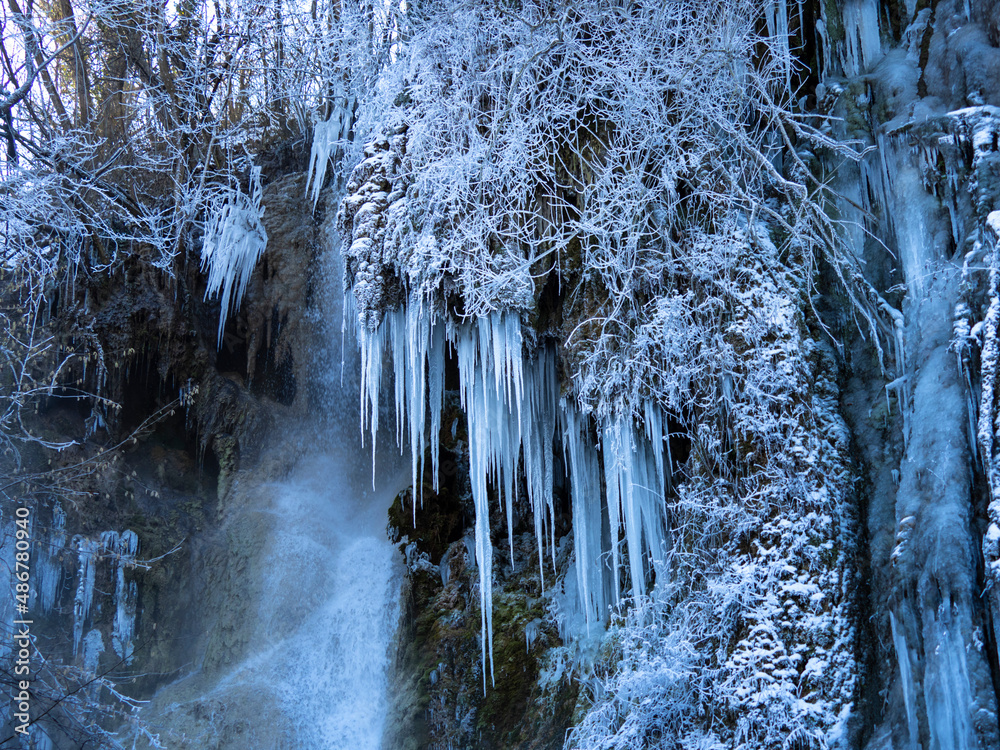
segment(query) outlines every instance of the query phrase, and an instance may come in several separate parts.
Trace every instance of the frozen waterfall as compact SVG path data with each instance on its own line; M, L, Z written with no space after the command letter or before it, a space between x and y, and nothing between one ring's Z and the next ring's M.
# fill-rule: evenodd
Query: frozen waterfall
M994 696L987 655L982 647L983 615L979 604L973 496L972 435L969 385L956 361L954 331L961 312L963 270L953 249L969 231L958 231L958 218L926 187L921 165L938 158L922 140L908 141L905 134L887 133L880 138L881 175L869 184L877 205L883 208L907 292L901 310L897 351L905 444L894 501L896 530L891 557L890 622L897 669L894 712L900 719L896 739L905 748L929 747L958 750L990 745L986 738L996 737Z

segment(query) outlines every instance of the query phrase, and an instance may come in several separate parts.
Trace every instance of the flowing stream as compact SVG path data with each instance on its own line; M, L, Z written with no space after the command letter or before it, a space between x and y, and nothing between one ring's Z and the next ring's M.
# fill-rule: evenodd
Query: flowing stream
M389 709L389 681L393 641L400 618L402 560L386 535L387 511L396 494L409 483L409 457L401 456L391 437L381 435L377 452L362 443L357 416L359 393L356 348L336 331L315 354L320 382L316 419L298 429L284 425L280 436L271 436L255 469L238 473L226 497L223 527L195 545L204 597L191 612L202 612L193 637L193 672L161 690L153 702L151 724L166 748L308 748L312 750L376 750L382 746ZM324 319L339 324L342 300L337 283L328 283ZM333 246L327 258L336 258L340 249Z
M282 713L290 718L296 746L340 750L375 750L380 746L387 709L387 680L390 647L399 616L399 561L385 534L385 512L398 487L364 488L342 456L320 455L302 460L288 481L267 487L272 498L270 507L257 512L272 514L272 531L259 554L263 579L254 635L259 647L220 682L220 686L257 684L275 694Z
M208 581L216 590L210 608L217 610L217 620L209 629L203 666L194 674L164 689L154 703L163 721L152 722L165 746L219 748L313 748L325 750L376 750L381 747L388 708L388 683L392 641L399 621L401 560L385 534L386 509L405 479L405 471L381 471L382 481L372 491L367 456L356 467L347 456L326 451L301 458L287 479L244 490L247 503L225 526L229 563L221 580Z

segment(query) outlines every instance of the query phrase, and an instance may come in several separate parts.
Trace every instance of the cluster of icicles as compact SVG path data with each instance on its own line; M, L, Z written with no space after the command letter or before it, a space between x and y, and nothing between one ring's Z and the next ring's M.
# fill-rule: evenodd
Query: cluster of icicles
M74 598L73 617L74 654L78 653L82 642L84 649L83 659L85 667L92 671L96 670L97 660L104 647L100 630L94 629L84 637L84 631L90 619L95 594L98 562L101 557L109 558L114 582L113 605L115 609L111 637L113 650L127 663L131 663L137 606L137 586L135 581L126 579L126 570L134 567L139 547L138 535L130 529L120 532L111 530L102 532L99 539L79 535L73 538L72 547L76 549L78 561L78 579ZM63 564L60 557L66 546L65 513L57 503L53 511L53 522L44 542L40 545L34 562L37 584L33 592L37 599L31 605L37 605L44 614L51 611L58 602L63 574Z
M666 422L658 406L643 405L643 426L637 429L629 409L597 426L560 395L554 349L544 346L526 358L518 314L497 312L465 323L436 317L426 304L412 302L386 314L375 330L360 327L362 431L371 431L373 452L377 427L384 355L392 353L398 442L411 450L414 493L418 494L429 434L434 490L438 490L439 436L444 395L446 347L457 357L461 404L467 418L472 494L475 507L475 552L479 573L483 655L489 659L492 677L492 546L490 540L488 486L495 487L508 524L508 540L513 558L513 507L522 463L537 541L540 567L544 567L546 546L555 559L553 487L555 435L560 434L571 490L577 587L587 623L605 621L609 606L622 599L620 568L625 555L617 540L624 538L633 593L638 604L646 599L646 573L651 567L657 581L666 580L669 539L664 500L669 478L663 459L669 461Z

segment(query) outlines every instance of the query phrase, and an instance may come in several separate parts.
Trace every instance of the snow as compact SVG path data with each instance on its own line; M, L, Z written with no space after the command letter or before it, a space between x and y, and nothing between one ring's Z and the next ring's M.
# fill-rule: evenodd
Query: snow
M987 226L989 226L998 242L1000 242L1000 210L996 211L992 211L987 218Z
M230 312L238 308L257 262L266 249L268 237L261 221L264 210L262 204L261 167L252 167L250 174L250 194L246 196L238 186L223 194L206 223L201 258L201 269L208 274L205 300L219 296L221 304L218 337L221 346L225 323Z

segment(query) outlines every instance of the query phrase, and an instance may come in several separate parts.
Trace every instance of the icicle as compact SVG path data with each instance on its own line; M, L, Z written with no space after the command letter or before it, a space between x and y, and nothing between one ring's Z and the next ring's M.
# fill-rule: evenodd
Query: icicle
M649 555L649 559L656 576L656 589L661 589L669 576L669 562L668 555L670 543L665 510L665 488L663 483L662 430L656 443L644 442L634 455L635 465L633 473L640 480L635 490L639 500L642 527ZM660 421L658 417L657 430Z
M355 106L355 97L341 97L339 105L335 106L328 119L315 125L307 174L306 194L311 195L314 211L322 190L329 162L341 140L348 137L353 121Z
M657 488L666 488L663 459L664 437L662 411L651 402L646 401L643 406L645 434L650 444L657 476Z
M579 415L572 408L559 408L555 350L543 346L532 360L525 363L520 320L517 314L495 312L459 326L436 321L420 302L411 298L405 306L387 313L375 329L359 327L362 356L362 424L376 434L382 359L387 346L391 348L395 378L394 392L398 443L410 446L415 498L420 489L430 413L431 455L435 485L437 481L446 348L450 343L458 362L460 402L467 416L472 494L476 512L475 555L478 564L485 688L487 660L492 680L492 546L490 536L490 487L495 490L507 523L509 553L513 564L513 515L521 454L534 525L540 569L544 568L546 540L555 565L554 444L558 414L562 413L564 450L569 454L575 524L576 578L586 622L603 622L610 602L621 600L619 537L624 532L634 594L637 603L646 597L646 582L651 572L661 582L667 575L668 539L664 500L668 477L665 461L664 415L653 403L641 405L642 430L633 421L633 409L624 407L599 430L603 455L610 537L605 545L601 489L601 462ZM611 567L604 565L605 546L611 551Z
M614 504L620 514L628 552L633 594L636 605L640 606L646 592L644 568L642 562L642 533L641 516L636 502L635 481L632 458L635 448L631 426L624 424L626 417L620 413L604 425L602 432L602 448L608 494L609 513ZM617 494L617 498L612 497L613 492Z
M476 515L477 560L479 564L484 659L489 656L491 680L493 675L491 594L492 576L492 549L489 536L489 511L488 486L491 478L499 491L501 506L507 518L510 554L513 561L513 518L519 451L522 439L520 423L523 376L520 323L516 315L494 313L454 332L454 347L458 357L461 401L468 420L471 483Z
M137 586L135 581L124 582L124 571L120 569L117 577L116 592L116 613L113 626L112 645L115 651L127 664L131 663L134 652L133 642L137 602Z
M201 259L201 270L208 273L205 299L220 296L221 306L217 340L221 346L225 323L229 313L239 307L255 265L266 249L268 237L261 221L264 210L261 205L262 192L260 167L252 167L250 177L250 195L246 195L238 188L229 192L221 206L217 206L206 224Z
M856 77L869 68L878 58L881 52L878 6L876 0L847 0L842 7L842 16L845 38L843 61L844 73L849 77Z
M621 601L621 589L619 572L621 568L620 551L621 524L623 515L622 500L621 473L618 469L618 452L609 445L606 434L602 433L601 447L604 473L607 508L610 530L610 542L614 588L614 596L615 602Z
M446 355L445 350L445 327L443 323L432 325L431 344L428 354L428 398L431 418L430 427L430 439L433 485L434 491L439 493L440 433L444 391L444 375Z
M662 415L654 416L654 407L648 407L648 434L658 434L657 447L637 435L631 421L631 410L620 408L616 416L606 422L602 429L602 446L609 513L612 529L613 553L619 514L624 531L629 557L633 596L638 606L646 595L644 553L648 556L659 581L668 574L666 555L668 544L664 506L664 476L662 462ZM613 554L617 569L617 554Z
M409 407L409 403L406 395L408 382L407 373L406 333L406 308L386 314L382 323L386 330L391 349L394 375L394 400L396 423L396 440L402 454L405 443L403 437L406 421L406 414Z
M788 9L786 0L767 0L764 4L765 19L771 48L777 53L786 77L786 91L793 91L791 80L792 60L789 47L790 38Z
M366 326L359 316L358 337L361 353L361 432L369 431L372 438L373 464L377 431L383 360L387 344L391 350L394 376L394 399L397 443L401 451L409 446L412 463L411 475L415 501L422 498L424 456L427 446L427 412L430 408L431 453L434 488L438 490L439 440L443 402L446 351L445 324L434 321L432 312L420 301L412 299L395 311L387 312L374 330Z
M56 503L53 508L52 527L48 535L47 541L38 547L34 564L37 578L37 584L33 592L37 597L38 603L42 612L48 612L55 606L62 574L62 565L58 558L66 543L66 533L65 528L66 516L60 504Z
M76 656L93 600L96 569L96 560L100 544L97 540L88 539L78 536L74 541L78 551L78 574L79 580L74 601L74 645L73 652Z
M383 319L374 331L366 328L359 319L358 339L360 351L361 366L360 381L360 398L361 432L363 438L367 429L371 436L373 487L375 483L375 457L379 417L379 402L385 341L386 324Z
M427 437L426 432L426 416L427 370L428 348L431 342L429 317L425 313L423 305L411 303L405 307L406 345L405 359L406 401L409 432L414 500L414 520L418 495L422 506L423 490L423 463ZM401 375L397 366L397 379ZM397 387L397 399L401 392ZM401 413L397 403L397 414Z
M558 394L555 354L551 347L542 347L535 360L524 370L526 398L521 403L523 413L520 417L525 472L528 495L532 510L539 558L539 569L544 592L544 563L545 529L547 524L550 534L549 544L554 570L555 564L554 512L553 484L554 478L554 465L553 444L555 435Z
M604 623L610 601L605 579L604 549L602 543L602 513L600 467L597 452L585 428L585 421L573 407L564 403L561 411L563 444L568 456L571 484L576 578L580 589L581 604L585 612L588 629L592 620ZM612 573L617 581L617 567Z
M485 391L476 364L474 339L470 337L458 341L461 390L468 420L471 486L476 515L475 526L475 548L480 582L481 642L484 664L484 691L486 687L486 662L488 657L491 682L495 683L493 667L492 630L492 547L490 539L487 481L490 469L489 432L489 416L485 402Z

